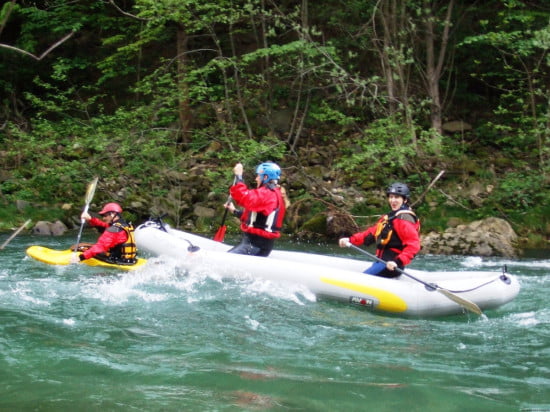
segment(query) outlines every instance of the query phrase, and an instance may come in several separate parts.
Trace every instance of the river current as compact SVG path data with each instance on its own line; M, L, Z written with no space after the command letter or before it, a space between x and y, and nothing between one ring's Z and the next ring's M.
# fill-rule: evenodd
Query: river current
M307 288L253 279L225 279L214 272L187 273L171 263L155 257L139 271L126 273L77 265L56 268L25 257L26 247L36 244L64 250L75 240L71 237L56 238L19 235L0 254L0 411L299 411L550 411L550 256L528 257L514 259L447 256L418 256L410 268L430 270L500 270L504 264L523 286L517 299L480 317L471 314L433 319L413 319L384 316L338 302L317 299ZM327 245L278 243L279 248L342 255L342 249ZM355 257L352 251L343 250L347 257Z

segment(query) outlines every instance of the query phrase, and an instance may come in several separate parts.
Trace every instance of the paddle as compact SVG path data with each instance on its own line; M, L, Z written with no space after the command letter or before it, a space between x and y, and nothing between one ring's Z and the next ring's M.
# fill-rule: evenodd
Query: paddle
M411 275L400 268L395 268L398 272L416 281L425 285L428 290L433 291L435 290L441 293L448 298L466 309L478 315L482 315L482 311L475 303L461 297L460 297L446 289L443 288L433 283L428 283L422 280ZM384 260L354 245L350 242L348 242L346 247L350 247L372 258L381 263L387 263Z
M29 219L19 227L0 247L0 250L4 249L7 244L17 236L31 221L31 219Z
M223 242L227 227L226 228L225 221L229 210L226 206L220 226L215 235L213 239L215 241L219 242ZM224 205L226 205L231 202L232 199L230 195L229 195L227 200ZM233 183L234 186L235 184L237 179L235 175L235 177Z
M96 176L94 179L88 186L85 198L85 205L82 213L87 213L91 202L95 193L98 181ZM77 239L75 250L75 254L77 253L85 221L85 219L81 219L81 223Z

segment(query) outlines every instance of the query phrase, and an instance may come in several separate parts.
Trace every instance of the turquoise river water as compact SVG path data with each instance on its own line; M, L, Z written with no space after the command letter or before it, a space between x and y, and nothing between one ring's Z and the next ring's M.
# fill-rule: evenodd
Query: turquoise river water
M502 265L519 278L523 289L514 301L481 317L469 314L437 319L410 319L384 316L338 302L318 301L306 288L250 279L223 279L215 273L186 273L155 257L140 271L125 273L83 266L53 267L25 257L25 249L33 243L65 250L75 239L19 235L0 254L0 411L463 411L550 411L550 256L512 259L467 257L419 256L411 267L429 270L501 270ZM354 253L331 246L282 244L278 247L331 254Z

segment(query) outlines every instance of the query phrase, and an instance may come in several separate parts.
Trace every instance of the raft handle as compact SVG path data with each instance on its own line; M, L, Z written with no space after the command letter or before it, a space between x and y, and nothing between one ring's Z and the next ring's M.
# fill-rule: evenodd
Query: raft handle
M508 285L511 284L511 280L509 276L507 276L508 269L506 264L504 264L503 267L502 271L503 271L502 275L499 277L501 281Z

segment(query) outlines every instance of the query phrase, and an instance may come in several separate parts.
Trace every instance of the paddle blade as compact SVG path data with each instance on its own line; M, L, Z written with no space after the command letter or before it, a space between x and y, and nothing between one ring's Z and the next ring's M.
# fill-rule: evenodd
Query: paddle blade
M95 177L94 179L88 186L85 199L85 204L89 205L91 202L94 196L98 181L98 177Z
M83 211L84 212L88 212L88 209L92 200L94 196L98 181L98 177L95 177L92 182L90 182L87 188L86 194L85 197L85 205ZM81 237L85 221L85 220L81 218L81 223L76 243L78 245L80 242Z
M218 230L215 235L213 239L214 241L223 242L225 236L226 230L227 229L226 225L222 225Z
M437 292L438 291L453 301L470 311L478 315L482 315L482 312L478 305L466 299L462 298L451 292L445 289L441 288L437 288Z

